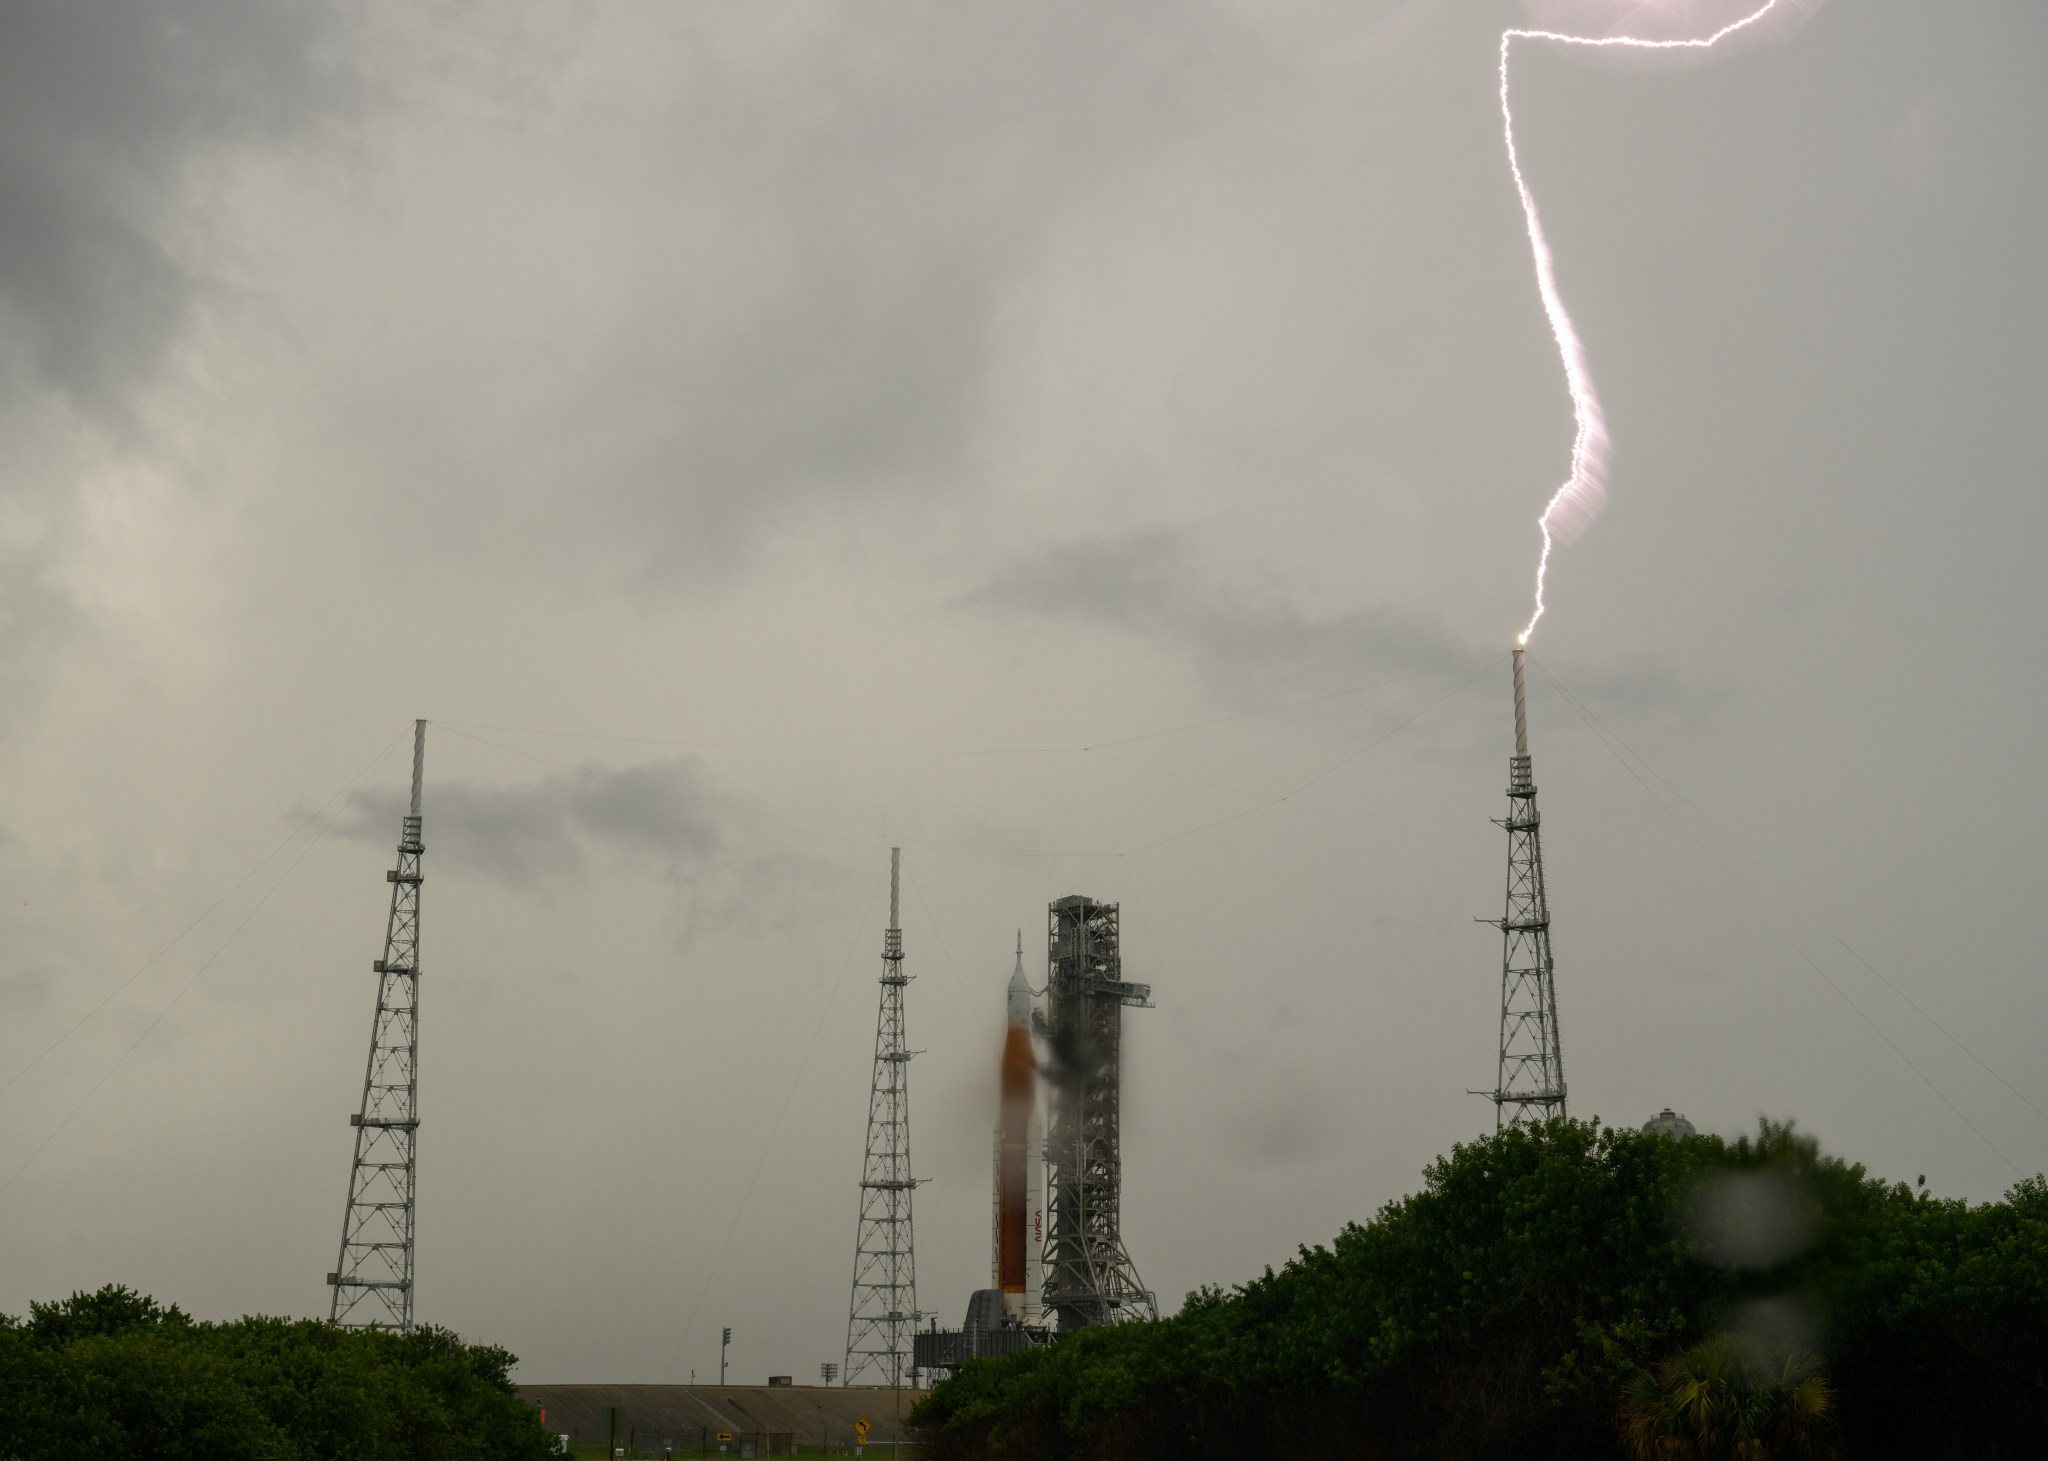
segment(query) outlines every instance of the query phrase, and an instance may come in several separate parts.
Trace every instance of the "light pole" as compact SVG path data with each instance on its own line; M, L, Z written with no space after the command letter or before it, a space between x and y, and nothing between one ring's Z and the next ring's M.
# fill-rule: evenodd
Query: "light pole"
M720 1383L722 1389L726 1384L727 1352L732 1339L732 1330L729 1326L722 1329L720 1373Z
M825 1362L820 1365L821 1378L826 1386L830 1386L838 1376L840 1365L830 1362Z

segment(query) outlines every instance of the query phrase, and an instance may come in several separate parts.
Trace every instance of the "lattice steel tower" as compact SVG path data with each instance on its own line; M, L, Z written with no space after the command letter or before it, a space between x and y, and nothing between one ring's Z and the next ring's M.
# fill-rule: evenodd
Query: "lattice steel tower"
M1122 1009L1149 1003L1150 986L1122 980L1118 907L1075 894L1050 904L1048 928L1049 988L1043 1028L1051 1053L1050 1120L1045 1143L1050 1221L1044 1259L1044 1308L1055 1315L1061 1333L1132 1317L1158 1317L1153 1295L1143 1285L1121 1237L1120 1068Z
M409 1331L413 1327L415 1147L417 1130L418 964L422 844L421 798L425 720L416 721L409 811L403 821L395 868L387 873L391 897L384 957L373 964L379 983L361 1107L350 1120L357 1133L337 1269L326 1276L333 1291L329 1320L344 1327Z
M915 1181L911 1174L907 1066L914 1053L905 1048L905 989L911 977L905 974L899 916L900 848L891 848L890 919L885 935L868 1123L844 1371L846 1386L900 1386L911 1366L911 1338L918 1322L912 1213Z
M1511 757L1508 816L1497 823L1507 830L1509 840L1504 917L1492 921L1504 934L1497 1088L1488 1094L1496 1105L1497 1130L1566 1115L1566 1088L1560 1043L1540 835L1540 818L1528 744L1523 649L1517 647L1512 654L1516 753Z

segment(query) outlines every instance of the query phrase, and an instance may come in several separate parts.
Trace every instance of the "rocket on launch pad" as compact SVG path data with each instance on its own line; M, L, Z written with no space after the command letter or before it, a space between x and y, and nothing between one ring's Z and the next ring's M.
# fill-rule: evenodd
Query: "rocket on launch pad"
M916 1367L929 1373L952 1372L975 1357L1021 1353L1048 1341L1050 1333L1042 1324L1047 1217L1043 1193L1045 1183L1044 1138L1037 1097L1038 1069L1033 1045L1034 997L1023 968L1021 930L1015 966L1007 987L1005 1028L999 1064L999 1101L993 1141L992 1284L973 1292L960 1329L922 1328L913 1335L912 1354Z
M993 1280L1001 1295L1006 1316L1018 1323L1034 1322L1040 1306L1034 1289L1043 1247L1042 1158L1043 1137L1036 1096L1036 1064L1030 1037L1032 994L1023 969L1020 930L1015 969L1009 982L1006 1003L1007 1025L1000 1064L1000 1105L995 1137Z

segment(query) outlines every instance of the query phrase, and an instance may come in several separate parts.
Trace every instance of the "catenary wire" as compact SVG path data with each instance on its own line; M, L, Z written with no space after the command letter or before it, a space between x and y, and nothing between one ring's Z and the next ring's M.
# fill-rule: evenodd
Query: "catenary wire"
M1065 824L1070 818L1087 758L1087 748L1053 748L1077 754L1075 771L1061 819L1061 827L1052 849L982 848L940 843L899 843L907 850L956 855L1044 858L1054 865L1065 859L1118 859L1146 851L1239 819L1243 815L1283 802L1335 771L1454 696L1476 679L1476 674L1451 691L1294 788L1284 796L1270 799L1242 813L1180 832L1134 848L1108 852L1064 849L1059 844L1064 841ZM870 835L816 827L669 791L585 767L580 767L474 735L456 723L435 721L441 728L470 741L570 774L644 795L800 833L820 834L866 845L890 845L887 839ZM13 1183L98 1092L183 997L290 875L341 814L337 812L325 822L280 877L185 985L181 987L109 1069L19 1168L0 1184L0 1193L4 1193ZM322 814L316 812L274 849L189 927L84 1017L12 1077L6 1085L11 1085L114 999L152 966L264 866ZM1289 702L1260 710L1105 743L1109 745L1129 744L1136 741L1248 718L1299 705L1318 703L1388 685L1410 681L1475 663L1492 663L1502 657L1494 654L1456 664L1338 692ZM369 767L358 775L357 782L367 781L403 735L401 730L373 759ZM347 790L342 810L352 803L361 788L359 784ZM1136 767L1143 765L1123 757L1109 756L1113 760ZM322 809L332 805L335 799L332 795ZM604 739L638 739L608 737Z
M1969 1129L2018 1176L2025 1176L2021 1168L1937 1085L1814 958L1785 927L1772 910L1736 876L1719 853L1690 823L1686 822L1598 730L1590 715L1539 661L1538 666L1580 716L1587 727L1639 786L1707 855L1724 877L1758 907L1767 921L1805 963L1965 1126Z
M587 766L580 766L489 739L462 728L470 723L435 720L430 722L472 742L572 775L659 799L738 819L866 846L899 846L908 851L967 856L1108 860L1121 858L1225 824L1299 794L1461 692L1505 655L1496 653L1349 690L1291 702L1263 710L1105 743L1119 745L1340 697L1478 664L1482 668L1460 685L1278 797L1270 797L1245 811L1135 847L1116 850L1066 850L1057 845L1064 837L1065 814L1053 849L982 847L947 843L894 840L875 834L811 824L651 786ZM1033 748L1078 755L1075 783L1077 787L1090 746ZM685 744L648 738L600 737L652 744ZM1110 758L1127 764L1142 765L1114 755ZM511 727L497 728L508 733L527 733ZM1071 787L1067 807L1070 813L1073 795Z
M392 749L404 735L403 730L384 749L339 806L237 924L83 1096L41 1142L0 1184L0 1195L4 1195L106 1085L263 908L345 812Z
M1987 1062L1871 962L1814 911L1775 870L1748 849L1709 812L1670 781L1545 668L1545 672L1557 689L1671 794L1705 822L1744 860L1756 869L1803 915L1977 1066L2036 1115L2048 1121L2048 1113Z
M329 806L357 783L370 776L406 732L402 729L354 776L304 819L218 898L130 975L0 1085L0 1095L6 1092L155 966L323 815Z
M1257 799L1262 803L1269 802L1273 799L1270 793L1198 777L1115 754L1100 748L1091 748L1087 754L1159 776L1178 780L1186 783Z
M902 746L850 746L847 742L741 741L659 737L572 731L435 718L432 723L448 728L631 744L661 745L695 749L801 751L854 749L865 754L893 756L1002 756L1035 755L1110 748L1194 731L1353 696L1505 657L1497 652L1317 695L1295 699L1225 716L1090 743L1031 746L906 747Z
M979 1010L978 1003L969 992L939 928L937 920L924 894L910 862L906 860L902 864L902 869L909 879L913 892L925 914L936 941L959 990L971 1010Z
M905 861L902 868L908 876L919 905L923 910L935 940L961 994L971 1013L979 1015L984 1009L970 994L938 926L937 921L909 861ZM961 1148L956 1144L950 1152L936 1180L932 1182L933 1192L932 1205L927 1218L934 1223L951 1193L950 1176L957 1166Z
M1364 903L1363 896L1357 889L1358 880L1350 874L1306 817L1297 803L1289 802L1288 809L1305 838L1324 858L1370 920L1396 947L1412 967L1415 974L1437 997L1458 1025L1467 1033L1477 1038L1482 1034L1452 1001L1438 982L1428 978L1427 971L1419 958L1375 909Z
M880 879L872 885L847 946L842 965L823 1005L766 1141L761 1146L740 1201L679 1333L680 1337L664 1368L672 1374L693 1332L695 1320L751 1198L761 1172L785 1120L852 961L862 933L879 894Z
M1486 672L1483 668L1452 689L1293 787L1288 792L1232 814L1125 850L1119 855L1129 857L1237 821L1271 807L1283 804L1326 778L1460 694ZM1497 662L1503 655L1488 656L1488 664Z
M607 772L550 758L458 729L454 724L438 721L429 722L472 742L584 779L744 821L865 846L899 846L908 851L967 856L1038 858L1050 855L1042 849L979 847L953 844L894 841L885 836L808 823L658 788ZM1060 855L1089 858L1113 858L1122 854L1111 852L1075 852Z

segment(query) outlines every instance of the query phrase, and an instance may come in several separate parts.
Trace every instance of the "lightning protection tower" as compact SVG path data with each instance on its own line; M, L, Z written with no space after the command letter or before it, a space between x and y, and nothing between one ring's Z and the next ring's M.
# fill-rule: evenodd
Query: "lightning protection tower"
M900 848L891 848L890 919L885 935L866 1142L844 1371L846 1385L900 1388L911 1363L911 1340L918 1321L912 1211L915 1182L911 1174L907 1066L913 1054L905 1045L905 990L911 976L905 975L899 916Z
M1044 1258L1044 1307L1055 1315L1061 1333L1127 1318L1158 1316L1153 1296L1143 1285L1121 1237L1120 1066L1122 1012L1126 1005L1148 1005L1150 986L1124 981L1121 972L1119 907L1074 894L1050 904L1048 1011L1042 1025L1050 1051L1049 1124L1044 1149L1048 1172L1050 1223Z
M415 1145L417 1129L418 963L422 843L421 795L425 720L415 722L410 805L402 824L395 868L387 873L391 896L384 956L372 965L380 980L360 1111L350 1118L355 1131L355 1146L337 1268L326 1276L332 1291L330 1321L342 1327L410 1331L413 1325Z
M1488 1095L1496 1104L1497 1130L1566 1115L1566 1088L1559 1035L1536 790L1528 744L1523 648L1517 647L1512 654L1515 736L1515 752L1511 758L1508 815L1496 822L1509 833L1504 917L1492 921L1503 933L1503 956L1497 1085Z

